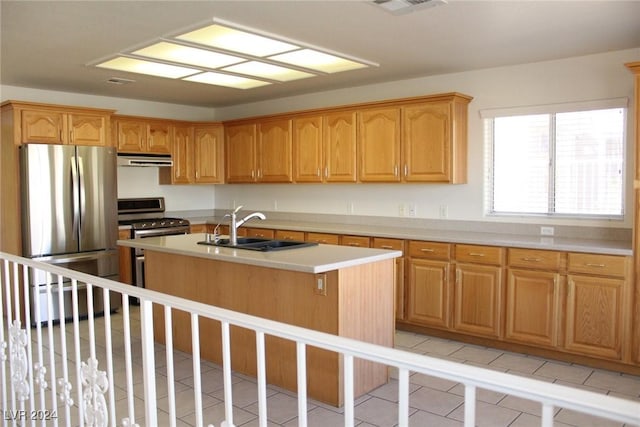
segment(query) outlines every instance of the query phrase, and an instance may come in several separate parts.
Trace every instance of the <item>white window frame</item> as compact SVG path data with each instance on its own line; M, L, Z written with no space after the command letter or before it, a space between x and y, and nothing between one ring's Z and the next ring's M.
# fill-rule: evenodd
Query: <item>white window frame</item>
M500 217L537 217L578 219L602 219L623 221L625 216L627 177L627 168L629 164L627 154L628 98L615 98L611 99L556 104L490 109L480 110L480 116L483 120L484 124L485 158L485 215ZM587 214L566 214L547 211L546 213L515 213L497 211L493 211L494 201L494 122L494 118L524 115L548 114L553 115L550 121L555 122L555 114L561 113L609 109L623 108L623 161L621 199L621 215ZM555 153L549 159L555 163ZM554 180L554 174L550 174L550 181ZM556 197L550 191L549 198ZM555 123L551 123L552 129L555 128ZM547 206L552 205L551 200Z

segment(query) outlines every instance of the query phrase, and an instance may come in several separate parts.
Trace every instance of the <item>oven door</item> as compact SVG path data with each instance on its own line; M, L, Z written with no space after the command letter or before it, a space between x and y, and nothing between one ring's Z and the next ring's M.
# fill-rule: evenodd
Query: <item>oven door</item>
M189 225L185 226L171 227L163 228L147 229L133 230L133 239L173 235L189 234ZM144 249L136 248L132 250L133 284L139 287L144 287L145 280L144 279Z

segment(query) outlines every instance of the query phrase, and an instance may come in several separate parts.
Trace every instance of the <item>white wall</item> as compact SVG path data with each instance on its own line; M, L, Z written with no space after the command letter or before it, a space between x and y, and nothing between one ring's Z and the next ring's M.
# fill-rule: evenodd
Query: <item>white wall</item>
M0 86L0 100L15 100L48 103L53 104L112 109L118 114L195 121L213 121L214 109L156 102L55 91L9 86ZM167 210L213 209L215 186L211 185L202 186L198 185L158 185L158 168L132 168L118 167L118 198L164 196Z
M416 204L416 217L439 218L440 206L447 206L449 219L476 221L499 221L504 219L484 216L484 156L483 125L478 112L483 109L570 102L623 97L633 100L633 76L623 64L640 60L640 48L560 60L429 77L346 89L232 107L216 110L216 119L220 120L368 101L456 91L473 96L469 109L468 185L409 184L297 185L228 185L216 187L215 207L225 209L240 204L252 209L273 210L276 204L279 211L349 214L353 205L353 213L358 215L397 216L400 204ZM629 109L627 196L626 212L632 212L632 199L633 137L632 118L635 112ZM606 226L632 228L632 219L630 215L623 221L599 221L541 220L536 222L565 225ZM523 222L529 220L520 218L509 218L509 222Z

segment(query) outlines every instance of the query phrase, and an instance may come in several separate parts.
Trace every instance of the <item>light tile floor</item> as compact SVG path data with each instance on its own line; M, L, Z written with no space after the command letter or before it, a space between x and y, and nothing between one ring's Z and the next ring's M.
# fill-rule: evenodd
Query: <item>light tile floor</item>
M396 335L396 347L400 349L523 376L634 400L640 401L640 377L467 344L418 334L399 331ZM464 411L464 386L451 381L414 373L410 379L410 426L429 426L437 427L462 426ZM523 427L540 425L540 406L534 402L486 390L478 390L477 415L477 426L500 426ZM395 426L397 422L397 381L392 373L389 383L356 400L355 416L357 426ZM176 351L174 355L177 426L195 426L196 422L193 394L193 372L190 355ZM203 360L201 368L204 423L219 426L224 418L224 398L222 369L214 364ZM233 374L234 423L238 426L258 426L257 389L255 379L239 374ZM116 414L126 414L128 406L125 367L125 358L122 315L116 313L113 318L113 334ZM297 426L297 400L294 393L268 385L268 412L269 426ZM132 356L134 365L132 382L135 398L133 404L139 426L145 426L144 420L138 417L144 413L144 389L142 381L142 362L139 333L139 312L132 308L131 329L134 336ZM160 426L168 425L169 406L165 349L158 345L156 349L156 392ZM308 406L308 425L327 427L344 425L343 410L310 399ZM621 425L560 408L555 415L555 426L604 427ZM104 336L104 319L96 319L95 337ZM105 359L104 347L97 343L96 353L101 365ZM82 340L82 355L88 354L89 348L88 341ZM88 335L88 322L82 322L80 334ZM78 425L72 413L72 425ZM64 417L63 406L59 413ZM68 369L73 372L73 363Z

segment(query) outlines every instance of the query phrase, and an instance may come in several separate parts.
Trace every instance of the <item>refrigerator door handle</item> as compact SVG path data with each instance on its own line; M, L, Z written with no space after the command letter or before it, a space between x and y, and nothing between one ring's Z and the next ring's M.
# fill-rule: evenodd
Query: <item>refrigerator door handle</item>
M80 225L80 210L78 205L78 201L80 196L80 190L78 184L78 174L77 161L76 156L72 156L71 159L72 200L73 218L72 227L73 237L78 236L79 229Z
M84 166L83 157L77 156L78 161L79 179L79 193L80 207L79 211L80 221L80 229L82 230L85 221L86 213L86 190L85 181Z

